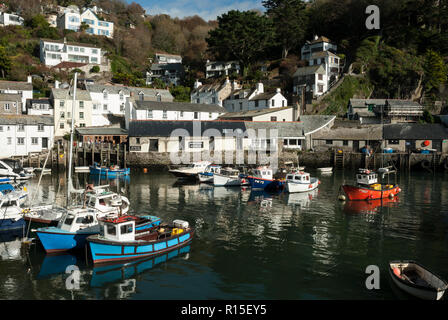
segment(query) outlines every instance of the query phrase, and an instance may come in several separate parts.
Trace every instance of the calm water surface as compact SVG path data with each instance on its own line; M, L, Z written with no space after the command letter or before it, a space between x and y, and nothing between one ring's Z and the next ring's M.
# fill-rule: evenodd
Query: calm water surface
M53 256L46 255L39 243L29 246L21 245L20 238L2 238L0 244L0 299L388 299L407 299L411 298L396 288L389 278L386 268L387 261L395 259L415 259L448 280L448 173L431 174L425 171L397 177L402 190L398 199L383 204L372 202L343 203L337 200L339 187L344 180L351 180L352 172L337 172L328 176L319 175L322 182L318 190L307 194L283 194L275 195L238 188L226 188L200 184L181 184L168 173L158 172L145 173L135 170L127 180L104 181L90 180L89 174L77 174L76 179L82 186L88 181L98 184L110 183L114 190L122 189L131 202L131 213L157 215L165 221L180 219L188 221L196 230L195 238L190 245L167 255L141 261L128 265L94 268L84 252ZM64 178L62 174L43 177L41 184L37 189L38 177L25 183L35 204L58 202L63 204L65 191ZM365 283L367 276L365 270L368 265L379 265L381 272L380 290L366 290ZM76 265L81 271L79 291L65 289L69 274L65 272L68 265Z

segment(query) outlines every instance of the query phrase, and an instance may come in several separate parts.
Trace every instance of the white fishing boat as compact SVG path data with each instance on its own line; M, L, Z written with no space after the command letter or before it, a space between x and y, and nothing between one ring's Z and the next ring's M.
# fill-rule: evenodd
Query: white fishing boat
M235 169L231 168L222 168L220 172L213 175L213 185L216 186L241 186L241 180L239 176L239 171Z
M20 229L24 229L26 224L23 218L22 211L20 204L20 197L16 194L7 194L0 196L0 232L7 232Z
M422 299L429 300L439 300L443 297L444 293L448 286L447 282L437 275L415 261L409 260L403 261L391 261L389 264L389 272L395 284L401 289L409 294Z
M200 162L195 162L189 165L175 169L170 169L169 172L175 176L181 178L192 178L196 179L198 173L203 172L206 168L208 166L212 163L208 161L198 161Z
M212 165L207 166L205 170L202 172L198 173L198 177L200 182L205 183L213 183L213 177L215 173L219 173L221 169L221 166L214 164L210 164Z
M297 172L292 172L286 175L286 191L290 193L301 192L306 192L311 191L317 188L320 183L319 179L311 177L310 178L310 174L303 171L295 171Z

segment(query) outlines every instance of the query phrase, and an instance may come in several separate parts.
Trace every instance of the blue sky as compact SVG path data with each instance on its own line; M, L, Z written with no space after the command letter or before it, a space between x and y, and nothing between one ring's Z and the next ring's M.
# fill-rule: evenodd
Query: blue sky
M215 20L217 16L218 16L233 9L243 11L253 9L258 9L264 11L261 0L126 0L128 3L135 2L141 5L145 9L148 14L153 15L163 13L167 14L174 18L175 17L182 18L188 16L198 15L207 21L208 20Z

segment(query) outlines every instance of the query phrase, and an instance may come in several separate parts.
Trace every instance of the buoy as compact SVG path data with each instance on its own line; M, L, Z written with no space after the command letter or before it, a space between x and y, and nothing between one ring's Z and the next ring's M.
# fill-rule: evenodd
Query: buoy
M399 269L400 268L395 268L397 267L393 268L393 271L394 273L397 277L401 277L401 273Z
M343 195L339 195L338 199L342 201L345 201L346 199L347 198Z
M143 172L146 173L147 173L147 168L143 168Z
M394 194L392 193L390 193L389 196L390 199L393 199L394 198Z

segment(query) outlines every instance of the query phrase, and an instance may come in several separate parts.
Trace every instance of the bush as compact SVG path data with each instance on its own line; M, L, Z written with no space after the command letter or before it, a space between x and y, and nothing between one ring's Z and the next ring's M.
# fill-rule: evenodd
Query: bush
M90 70L91 73L99 73L100 71L100 67L98 66L93 66Z

